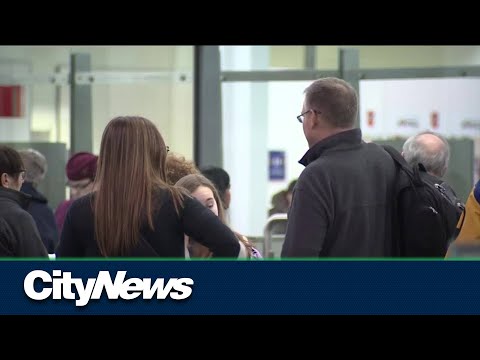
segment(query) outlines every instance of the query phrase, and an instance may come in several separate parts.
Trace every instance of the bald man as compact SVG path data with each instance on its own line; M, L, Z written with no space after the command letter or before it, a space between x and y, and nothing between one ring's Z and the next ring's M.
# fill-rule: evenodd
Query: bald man
M402 155L411 166L415 167L421 164L426 172L430 175L425 179L434 186L441 185L450 201L459 208L459 216L464 205L457 197L453 189L442 179L445 175L447 171L450 157L450 148L447 140L440 134L430 131L423 131L411 137L404 143Z
M407 139L403 146L403 156L410 165L415 166L418 164L423 164L427 172L438 178L443 178L448 169L448 165L450 156L450 148L448 142L442 135L429 131L424 131Z

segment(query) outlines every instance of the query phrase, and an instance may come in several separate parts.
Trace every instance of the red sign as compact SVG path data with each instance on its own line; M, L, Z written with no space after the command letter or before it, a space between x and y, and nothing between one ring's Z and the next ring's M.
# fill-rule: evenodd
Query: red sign
M368 111L367 114L367 123L369 127L373 127L375 124L375 115L374 111Z
M439 116L438 112L434 111L430 114L430 121L431 127L435 129L439 127Z
M0 86L0 117L23 117L22 105L23 101L22 97L23 95L23 90L21 86Z

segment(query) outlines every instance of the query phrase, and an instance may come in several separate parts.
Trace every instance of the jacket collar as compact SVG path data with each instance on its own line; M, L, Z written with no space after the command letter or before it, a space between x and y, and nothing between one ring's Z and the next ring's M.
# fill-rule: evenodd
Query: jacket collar
M2 186L0 186L0 199L5 199L16 203L22 207L23 209L27 208L30 202L31 198L31 196L22 192L6 188Z
M299 160L299 163L306 166L321 156L326 150L338 147L342 145L352 146L361 144L362 140L362 136L361 129L357 128L356 129L346 130L328 137L318 142L305 153L301 160Z
M31 201L35 201L41 203L46 203L48 202L45 196L39 192L38 191L33 185L31 182L27 182L25 181L22 186L20 190L22 193L30 195L32 197Z

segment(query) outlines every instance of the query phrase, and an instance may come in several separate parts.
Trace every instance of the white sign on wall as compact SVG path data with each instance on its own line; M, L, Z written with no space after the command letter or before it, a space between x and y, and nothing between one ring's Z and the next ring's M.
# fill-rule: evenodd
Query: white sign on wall
M480 136L480 78L444 78L440 79L373 80L360 80L360 122L363 134L367 139L399 137L407 137L424 130L436 131L448 137L469 137L474 138Z

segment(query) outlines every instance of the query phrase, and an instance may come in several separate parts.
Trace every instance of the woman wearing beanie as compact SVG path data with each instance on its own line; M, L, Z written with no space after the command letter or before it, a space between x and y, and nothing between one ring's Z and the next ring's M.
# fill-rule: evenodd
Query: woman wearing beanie
M64 201L56 208L55 216L57 227L60 234L62 230L65 217L70 205L77 199L90 193L93 189L93 183L95 178L98 156L95 155L89 152L77 152L68 161L66 167L66 175L68 180L67 185L70 189L70 199Z

